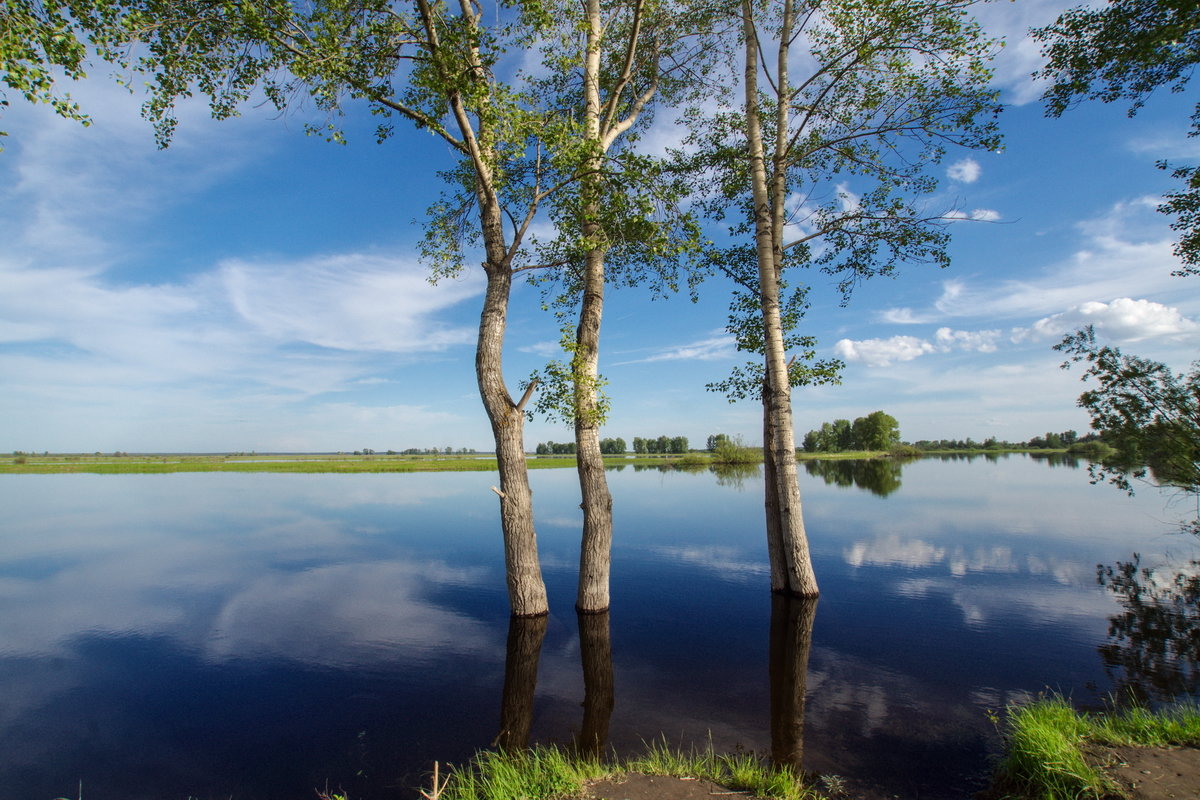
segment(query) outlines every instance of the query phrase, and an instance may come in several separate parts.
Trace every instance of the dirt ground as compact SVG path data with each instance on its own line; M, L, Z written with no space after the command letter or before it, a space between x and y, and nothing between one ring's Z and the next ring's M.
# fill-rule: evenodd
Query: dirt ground
M1091 762L1100 765L1125 790L1128 800L1200 800L1200 748L1095 748L1087 753ZM733 791L708 781L633 774L622 778L593 782L587 786L583 800L737 800L753 797L749 793ZM851 793L849 800L856 800Z
M1133 800L1169 800L1177 798L1190 799L1200 798L1200 748L1114 748L1088 754L1094 763L1104 768L1108 775L1118 782Z

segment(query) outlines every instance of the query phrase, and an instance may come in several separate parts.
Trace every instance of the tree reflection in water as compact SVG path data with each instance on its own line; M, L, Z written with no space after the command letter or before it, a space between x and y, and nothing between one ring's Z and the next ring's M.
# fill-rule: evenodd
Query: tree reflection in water
M492 745L504 749L516 749L528 746L532 724L539 659L548 623L548 615L536 617L511 617L508 630L505 672L502 694L500 729Z
M771 722L771 756L776 764L802 770L804 743L803 732L808 666L817 602L817 598L801 598L775 594L772 598L769 657L769 666Z
M580 752L599 756L608 740L610 721L614 706L614 680L609 611L590 614L578 613L581 659L583 663L584 686L585 690L583 723L575 744Z
M1167 702L1200 691L1200 561L1192 560L1184 568L1142 567L1137 553L1131 561L1098 567L1098 582L1116 595L1123 608L1122 612L1110 618L1108 636L1110 641L1098 648L1107 672L1117 686L1118 697L1140 702L1153 701Z
M804 719L808 667L817 602L817 598L800 598L777 594L772 596L769 657L771 754L773 762L802 770L804 746ZM532 618L511 617L509 625L499 733L493 744L502 749L526 748L530 743L539 659L547 627L548 616ZM580 649L584 681L583 721L574 745L581 754L601 755L607 743L615 700L610 615L606 612L598 614L578 614Z
M824 459L808 460L803 463L808 474L822 478L826 483L843 487L857 487L882 497L892 494L901 487L901 480L903 461L891 457L867 459Z
M530 744L539 660L549 616L531 618L511 617L508 632L504 682L502 691L500 729L492 745L506 750L524 748ZM607 742L611 717L614 706L614 683L609 612L595 614L578 614L580 647L585 689L583 722L575 744L580 752L599 755Z
M759 463L727 463L710 465L711 472L715 475L718 486L728 487L743 491L746 479L760 477L761 472Z

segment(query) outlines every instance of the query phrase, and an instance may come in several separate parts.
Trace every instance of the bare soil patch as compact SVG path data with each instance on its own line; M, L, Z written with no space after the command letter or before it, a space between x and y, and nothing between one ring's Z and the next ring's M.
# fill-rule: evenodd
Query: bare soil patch
M1095 748L1086 752L1090 762L1099 766L1122 787L1131 800L1194 800L1200 798L1200 748L1119 747L1115 748Z

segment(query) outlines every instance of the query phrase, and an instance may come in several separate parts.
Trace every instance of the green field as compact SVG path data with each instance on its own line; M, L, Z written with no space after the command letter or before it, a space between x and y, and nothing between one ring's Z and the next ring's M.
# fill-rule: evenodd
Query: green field
M0 474L48 474L71 473L114 474L143 474L197 472L371 473L376 472L475 471L493 471L497 469L495 457L489 454L449 455L253 454L26 454L0 457ZM664 466L673 464L685 456L606 456L606 462L613 465L630 464ZM531 469L575 467L575 456L531 456L527 462Z

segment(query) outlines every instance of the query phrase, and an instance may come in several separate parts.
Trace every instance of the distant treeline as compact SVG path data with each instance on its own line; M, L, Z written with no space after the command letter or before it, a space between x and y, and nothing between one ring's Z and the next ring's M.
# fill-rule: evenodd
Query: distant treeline
M669 437L664 435L656 438L633 437L632 451L637 454L680 454L689 452L688 438L684 436ZM575 454L577 450L575 442L560 443L550 441L537 444L534 452L538 455L566 455ZM628 452L626 441L621 437L601 439L599 448L603 454L618 455Z
M970 438L965 439L919 440L911 444L921 450L991 450L1066 449L1101 440L1097 434L1092 433L1081 436L1073 429L1057 433L1048 432L1041 436L1036 436L1026 441L1012 442L990 437L979 443Z
M534 452L538 455L572 455L577 453L577 447L575 442L556 443L552 441L537 444ZM619 437L600 439L600 451L604 454L624 454L626 450L626 441Z

